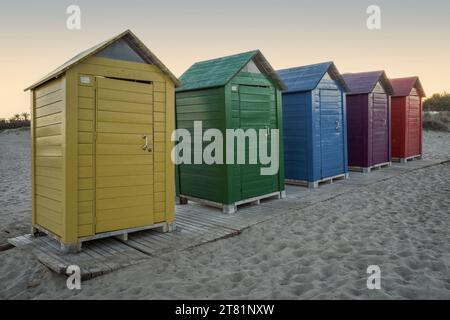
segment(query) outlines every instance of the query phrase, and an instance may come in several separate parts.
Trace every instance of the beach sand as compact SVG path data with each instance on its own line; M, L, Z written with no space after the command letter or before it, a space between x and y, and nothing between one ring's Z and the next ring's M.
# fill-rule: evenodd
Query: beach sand
M0 134L0 246L5 244L7 239L22 234L29 233L31 226L30 213L31 215L31 170L29 130L9 130Z
M238 236L208 244L189 250L155 257L139 265L121 270L83 283L81 291L73 292L66 288L65 277L55 275L22 250L14 249L0 253L0 298L21 299L177 299L419 299L450 299L450 164L442 164L415 171L361 188L358 193L347 193L304 209L289 212L279 220L272 220L250 228ZM0 221L2 237L19 235L29 231L29 187L29 179L26 147L17 149L16 145L28 145L26 133L21 133L17 136L0 136L0 148L9 148L10 154L1 158L0 204ZM450 133L424 132L424 158L450 159ZM368 275L366 271L369 265L378 265L381 269L381 290L367 290L366 283ZM23 199L9 189L24 192ZM3 175L10 184L3 183ZM9 210L2 209L5 204Z

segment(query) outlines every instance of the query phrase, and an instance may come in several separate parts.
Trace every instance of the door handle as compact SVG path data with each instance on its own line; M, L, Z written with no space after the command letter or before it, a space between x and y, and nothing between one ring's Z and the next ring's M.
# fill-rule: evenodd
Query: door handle
M340 124L339 120L336 120L336 131L339 131L340 129Z
M147 135L144 135L143 137L144 141L144 144L142 148L145 152L146 151L151 152L152 150L149 144L149 139Z

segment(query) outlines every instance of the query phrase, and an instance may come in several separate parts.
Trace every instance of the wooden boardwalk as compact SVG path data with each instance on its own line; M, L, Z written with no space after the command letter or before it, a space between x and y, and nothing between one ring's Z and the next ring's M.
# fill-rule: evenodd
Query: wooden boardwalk
M141 263L153 257L177 251L184 250L237 235L249 227L275 219L280 219L285 213L303 209L322 201L328 200L343 194L355 191L359 188L375 183L393 178L411 171L443 163L439 160L419 160L405 164L395 164L391 167L381 170L374 171L372 175L365 175L358 173L350 173L349 179L326 185L318 189L310 189L298 186L286 186L287 199L263 199L259 205L243 205L237 214L223 214L220 209L194 204L180 205L176 206L176 217L177 231L169 233L160 233L154 230L142 231L129 235L128 241L123 241L118 238L110 238L90 241L83 244L83 251L78 254L61 255L59 249L59 243L46 236L35 238L30 235L22 236L8 240L12 245L35 255L39 261L55 272L61 274L65 274L68 267L72 265L79 266L84 280L108 273L118 269Z
M149 258L147 255L128 246L113 238L99 240L86 243L82 252L77 254L60 255L59 244L57 241L45 236L34 238L30 235L26 235L8 240L11 244L23 250L33 253L39 261L58 274L65 274L68 267L72 265L76 265L80 267L82 276L84 280L98 276L125 267L140 263Z
M118 238L111 238L95 240L84 243L82 253L61 255L58 241L46 236L34 238L29 234L8 240L11 244L35 255L39 261L58 274L65 274L68 267L72 265L79 266L84 280L99 276L119 269L140 263L152 257L175 250L183 250L211 242L237 235L250 226L270 219L273 209L261 206L257 208L246 207L246 214L234 215L223 215L220 210L199 205L192 204L177 206L177 228L175 232L169 233L162 233L152 230L137 232L129 235L128 240L124 241Z

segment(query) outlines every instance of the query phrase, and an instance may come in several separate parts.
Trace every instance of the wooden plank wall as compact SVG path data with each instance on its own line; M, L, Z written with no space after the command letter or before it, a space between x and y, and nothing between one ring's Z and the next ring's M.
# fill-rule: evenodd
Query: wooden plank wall
M63 232L63 183L64 179L63 170L63 112L65 104L65 78L60 78L52 81L34 90L33 117L34 115L34 172L35 176L34 179L35 217L35 223L44 227L57 235L62 236Z
M232 114L230 128L242 128L245 130L249 128L263 128L262 123L268 123L271 129L278 129L277 94L276 89L267 76L259 73L240 72L231 82L231 86L238 86L238 91L232 91L231 98L231 110ZM229 196L230 202L235 202L256 196L267 194L281 190L279 183L278 174L273 176L264 176L260 175L260 168L266 166L256 165L233 165L228 168L233 171L231 176L232 192ZM257 106L265 103L269 103L269 110L268 119L264 119ZM284 163L279 163L280 166L284 166ZM265 89L260 87L268 87ZM248 151L248 144L246 148Z
M166 162L167 159L166 152L171 152L171 150L167 150L166 117L166 83L161 81L154 81L154 106L153 110L154 128L154 144L153 148L154 156L154 222L157 223L165 221L166 207L166 169L167 171Z
M218 88L180 92L176 94L176 127L179 129L187 129L191 134L191 143L194 147L194 121L202 121L203 132L209 129L220 129L225 135L224 87ZM194 151L192 151L192 164L182 164L177 167L179 193L186 196L191 196L216 202L225 203L227 197L226 190L226 166L218 164L211 165L201 164L194 164ZM211 142L204 142L202 147L206 147Z
M295 92L284 94L283 96L284 138L286 174L286 178L296 180L308 180L313 171L313 165L312 161L313 155L311 111L312 113L311 100L311 92Z
M152 81L154 89L154 107L153 111L154 129L153 151L154 155L154 223L166 221L167 207L167 194L168 182L172 191L174 183L166 181L168 167L166 163L167 159L166 153L172 151L167 149L168 136L166 125L166 79L158 68L151 65L93 57L78 66L78 78L83 75L93 77L90 85L79 84L79 120L78 124L79 156L79 200L78 204L79 220L79 237L87 236L95 234L95 160L93 156L95 152L94 136L96 127L95 116L95 96L94 77L98 76L143 81Z
M94 225L94 192L95 188L94 173L94 142L95 120L95 77L90 77L90 84L84 84L78 83L78 237L89 236L95 234Z
M313 126L313 133L317 142L313 146L315 159L313 161L313 172L310 173L310 181L315 181L341 174L345 172L345 164L347 161L347 154L345 145L348 141L344 140L345 133L344 104L342 92L336 81L332 79L329 73L326 73L317 86L312 92L312 110L315 112ZM336 132L336 121L339 121L340 130Z
M173 163L168 163L171 143L170 137L174 121L167 122L173 117L174 91L173 84L156 66L96 57L92 57L71 70L71 77L76 78L76 86L70 90L76 90L76 108L75 118L77 122L76 136L78 170L69 178L78 182L76 189L72 192L77 200L77 212L78 223L74 223L79 237L95 235L95 134L96 124L95 77L99 76L136 81L144 81L153 83L154 89L154 140L152 145L154 152L154 223L174 220L173 191ZM64 188L65 184L64 163L64 113L67 96L66 84L67 80L65 76L45 84L33 91L32 97L34 122L34 180L34 222L63 238L66 230L64 215ZM90 83L80 83L80 75L91 77ZM168 110L167 103L171 104Z

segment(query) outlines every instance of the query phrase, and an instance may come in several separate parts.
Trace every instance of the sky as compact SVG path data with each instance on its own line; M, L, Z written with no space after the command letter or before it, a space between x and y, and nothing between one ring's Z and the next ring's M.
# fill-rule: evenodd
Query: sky
M70 0L10 1L0 0L0 99L0 118L8 118L16 113L29 112L30 96L24 89L78 53L130 28L159 58L178 77L195 62L259 48L275 69L306 65L333 60L342 73L378 70L386 70L389 77L398 77L416 75L420 77L428 96L438 92L450 91L448 76L450 72L450 0L423 1L409 0L339 0L228 0L224 1L208 0L174 0L170 1L134 0L121 1L107 0ZM81 10L81 30L70 30L65 26L69 15L65 12L70 5L78 5ZM366 10L371 5L378 5L381 10L381 30L368 30L366 23L368 16Z

